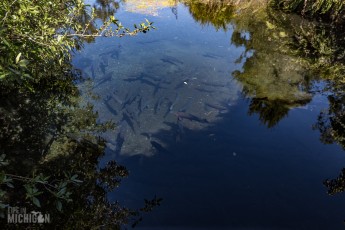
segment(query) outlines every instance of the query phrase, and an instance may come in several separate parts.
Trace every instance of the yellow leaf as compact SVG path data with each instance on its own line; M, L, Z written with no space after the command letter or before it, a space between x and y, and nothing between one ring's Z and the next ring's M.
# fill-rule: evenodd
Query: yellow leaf
M21 53L19 53L16 58L15 60L16 64L19 62L21 55Z
M287 35L285 32L281 31L280 33L279 31L279 36L283 38L288 36Z
M266 25L268 29L273 29L277 27L271 23L267 21L266 20Z

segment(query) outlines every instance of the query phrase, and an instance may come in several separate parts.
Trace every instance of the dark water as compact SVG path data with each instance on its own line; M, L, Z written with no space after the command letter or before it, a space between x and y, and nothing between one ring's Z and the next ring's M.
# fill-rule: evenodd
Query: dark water
M293 65L288 57L260 49L253 46L240 45L234 41L234 34L239 32L236 22L226 24L226 31L211 24L201 24L191 17L189 6L180 4L169 7L137 13L125 10L139 11L144 9L133 9L130 0L115 14L123 23L130 25L146 18L153 22L157 29L144 35L115 39L100 39L89 45L75 57L74 64L92 79L79 87L86 93L94 93L100 97L93 101L101 121L114 120L118 126L117 130L107 132L104 136L109 142L104 162L113 158L129 169L130 175L114 193L109 194L110 200L117 200L129 207L140 207L144 198L163 197L162 205L144 217L138 228L147 229L342 229L345 215L343 194L329 196L323 182L327 178L336 178L345 164L345 154L339 145L324 145L320 140L320 133L313 128L321 111L329 106L327 97L321 94L307 92L300 78L302 69L297 63ZM245 41L255 39L254 31L241 30L240 37ZM260 78L266 71L281 77L277 79ZM279 74L264 67L268 63L278 67ZM260 59L266 60L264 65L256 66ZM240 77L246 74L253 79L244 79ZM255 60L255 54L262 57Z

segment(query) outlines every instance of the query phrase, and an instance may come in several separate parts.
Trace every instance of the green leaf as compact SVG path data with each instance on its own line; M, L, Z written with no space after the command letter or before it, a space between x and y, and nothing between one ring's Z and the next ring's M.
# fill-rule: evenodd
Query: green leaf
M76 174L71 177L71 181L75 182L76 183L82 183L83 181L77 179L78 175Z
M58 200L56 203L56 206L57 210L61 212L62 210L62 205L61 201Z
M287 37L287 35L284 31L280 31L282 32L279 32L279 36L283 38Z
M15 61L16 65L18 63L22 54L23 53L19 53L16 58Z
M82 180L74 179L73 182L78 183L82 183L83 181Z
M13 184L9 183L6 183L7 186L11 188L14 188Z
M1 40L2 38L3 43L7 46L12 50L12 48L8 41L4 38L2 36Z
M23 68L26 68L29 62L28 60L24 59L19 62L19 66Z
M268 21L266 21L266 25L268 29L272 29L276 28L276 26Z
M38 207L41 207L40 202L36 197L32 197L32 200L34 204Z

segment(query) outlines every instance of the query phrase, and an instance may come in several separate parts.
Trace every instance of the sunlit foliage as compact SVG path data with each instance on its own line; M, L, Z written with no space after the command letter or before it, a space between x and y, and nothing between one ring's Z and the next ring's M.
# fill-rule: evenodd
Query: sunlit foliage
M344 23L345 7L345 2L341 0L270 0L270 6L281 9L288 12L293 12L297 13L313 18L320 18L331 21L337 24Z

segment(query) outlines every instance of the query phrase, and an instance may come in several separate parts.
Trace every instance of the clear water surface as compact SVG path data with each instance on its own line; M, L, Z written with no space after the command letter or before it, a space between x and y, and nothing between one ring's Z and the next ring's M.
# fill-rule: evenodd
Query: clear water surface
M327 97L318 93L308 94L298 86L260 80L258 85L235 78L235 73L250 73L255 79L255 71L263 71L254 67L249 71L245 64L254 55L264 55L267 63L288 63L289 59L282 61L278 58L285 58L268 52L266 58L265 51L233 43L233 39L237 25L233 23L226 24L226 28L218 29L210 23L201 23L192 17L189 5L179 4L164 4L149 8L142 7L135 1L125 1L115 15L127 26L147 18L158 28L146 34L118 39L99 39L85 46L81 53L77 53L73 61L76 68L80 68L90 80L79 86L85 93L91 92L99 96L93 102L101 121L113 120L118 125L116 130L105 133L104 137L108 140L107 153L103 161L114 159L129 169L130 175L115 192L108 195L112 201L118 200L127 207L140 207L143 203L143 198L163 197L162 205L146 215L137 228L142 229L342 229L345 215L343 194L329 196L323 182L326 178L336 178L345 164L345 154L339 145L325 145L320 140L320 133L312 128L322 110L328 107ZM254 108L255 102L266 101L266 97L258 96L260 87L265 84L269 86L264 93L270 98L273 91L281 98L291 101L286 112L277 121L273 109L270 115ZM300 69L297 65L283 71L282 75L293 79ZM254 33L242 30L240 34L243 41L254 39ZM291 99L291 92L304 100ZM256 93L250 93L255 87Z

